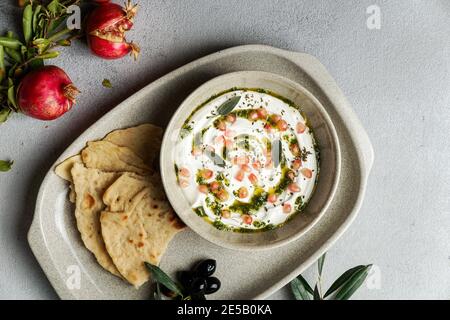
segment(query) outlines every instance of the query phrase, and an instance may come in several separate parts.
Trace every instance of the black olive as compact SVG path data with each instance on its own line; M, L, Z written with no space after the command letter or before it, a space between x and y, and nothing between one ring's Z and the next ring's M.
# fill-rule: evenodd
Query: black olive
M206 259L198 264L195 268L195 272L198 276L205 277L205 278L210 276L215 272L216 268L216 260L210 259Z
M215 277L209 277L207 278L206 279L206 283L205 294L211 294L216 292L220 289L221 285L221 283L219 279Z
M191 286L195 278L193 273L189 271L182 271L178 273L178 279L184 288L188 290Z
M162 294L167 297L170 298L174 298L178 295L177 294L163 285L160 285L160 289Z
M189 293L193 295L203 294L204 291L206 287L206 280L203 278L195 278L190 288L189 289Z

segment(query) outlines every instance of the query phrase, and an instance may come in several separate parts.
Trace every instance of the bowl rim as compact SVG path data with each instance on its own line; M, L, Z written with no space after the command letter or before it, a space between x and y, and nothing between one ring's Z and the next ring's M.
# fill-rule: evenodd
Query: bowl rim
M341 171L341 154L339 138L332 120L328 113L319 100L308 90L299 83L277 74L263 71L252 71L241 71L231 72L214 77L203 83L195 89L181 102L176 110L171 117L169 122L166 127L162 141L159 160L161 179L168 200L180 219L192 230L202 238L214 244L224 248L243 251L265 250L280 247L296 240L307 233L323 216L329 207L336 193L337 187L339 183ZM212 235L202 233L197 230L197 223L193 222L189 219L185 219L178 212L184 209L177 210L176 202L172 198L168 184L167 177L163 168L168 164L170 147L169 143L170 137L175 129L174 124L178 118L186 113L190 115L197 105L192 105L188 112L183 110L186 102L192 99L198 92L215 83L223 80L229 78L249 75L253 77L262 77L271 79L284 86L288 85L301 92L311 100L322 116L329 130L333 144L335 155L335 171L329 196L323 205L320 211L314 219L301 230L283 239L269 243L261 243L248 245L245 243L235 243L229 242L223 239L218 239ZM200 100L205 101L216 93L212 92ZM169 173L174 170L168 170Z

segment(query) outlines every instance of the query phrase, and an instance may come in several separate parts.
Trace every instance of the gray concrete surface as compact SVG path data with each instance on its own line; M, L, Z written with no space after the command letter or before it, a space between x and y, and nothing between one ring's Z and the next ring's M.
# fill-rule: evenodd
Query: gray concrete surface
M366 197L360 214L348 231L329 252L324 271L326 285L348 268L358 264L373 263L376 267L367 284L354 297L361 299L450 299L450 293L450 65L450 2L446 0L401 1L397 0L328 1L324 0L286 1L228 1L205 0L175 1L142 1L134 32L128 37L141 43L142 53L138 64L127 59L111 62L92 57L83 43L77 43L54 62L66 70L82 92L75 109L58 121L46 123L16 115L0 127L0 159L15 159L14 169L6 174L0 174L0 299L53 299L57 297L30 251L26 239L40 182L53 161L78 135L119 102L145 85L177 67L197 58L224 48L242 44L258 43L313 54L324 63L352 104L373 142L376 158ZM0 31L18 27L18 13L13 0L0 3ZM381 9L381 30L370 30L366 25L366 8L374 3ZM272 297L278 299L293 298L285 287ZM113 90L102 88L102 78L109 78L114 86ZM313 279L315 267L305 272L307 279Z

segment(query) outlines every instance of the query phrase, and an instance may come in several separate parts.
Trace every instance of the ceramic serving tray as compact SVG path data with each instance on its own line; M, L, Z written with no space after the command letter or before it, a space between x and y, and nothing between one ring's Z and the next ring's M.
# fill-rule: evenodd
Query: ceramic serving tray
M253 252L234 251L216 246L189 230L181 233L172 241L161 262L162 269L173 275L177 270L187 269L198 260L205 258L217 259L217 276L222 280L222 288L208 299L263 299L286 284L310 265L340 237L356 217L364 196L368 176L373 160L373 150L367 135L343 94L322 64L315 58L307 54L286 51L267 46L249 45L224 50L194 61L170 73L145 87L110 111L87 130L59 157L57 163L80 151L87 141L99 139L112 130L149 122L165 127L178 106L192 91L205 82L219 75L235 71L248 70L259 70L279 74L300 84L315 96L326 109L332 120L338 134L341 152L341 173L337 192L327 211L309 231L297 240L283 247ZM39 190L33 222L29 230L28 239L32 250L54 288L62 299L148 299L150 291L148 284L138 290L105 271L98 265L93 256L83 245L76 227L72 204L68 201L68 185L51 170L47 174Z

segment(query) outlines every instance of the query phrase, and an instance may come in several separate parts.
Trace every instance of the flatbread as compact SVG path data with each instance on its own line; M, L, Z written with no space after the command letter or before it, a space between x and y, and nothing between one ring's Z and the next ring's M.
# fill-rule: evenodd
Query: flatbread
M100 215L101 211L106 208L102 200L103 193L120 175L116 173L108 173L102 172L96 169L88 168L76 162L71 170L76 196L76 204L75 215L78 229L81 235L82 240L87 249L92 252L101 266L113 274L119 276L120 274L113 262L107 251L101 234Z
M159 154L163 133L163 129L151 124L143 124L141 125L125 129L115 130L108 134L103 140L108 141L116 145L129 148L137 155L144 160L145 163L149 165L153 165Z
M129 148L118 146L108 141L93 141L87 143L87 147L81 151L81 157L84 164L89 168L93 168L108 172L133 172L143 176L152 173L152 169L139 157Z
M166 198L161 184L156 184L152 182L160 178L158 176L146 177L138 176L134 174L124 173L107 189L103 195L103 201L108 207L108 211L117 212L131 210L130 201L141 191L147 187L152 197L158 200L162 200Z
M56 166L55 169L55 173L61 178L72 183L73 183L73 181L71 171L72 168L75 163L82 163L82 160L80 155L75 155L65 160L61 163Z
M150 188L145 188L140 191L131 199L127 198L123 199L122 205L127 211L119 212L103 211L100 218L102 234L107 250L117 268L124 278L136 287L140 286L144 283L149 280L150 275L143 262L149 262L156 265L159 264L162 255L173 237L185 227L174 213L169 204L165 201L158 200L152 197Z
M71 170L74 164L77 163L82 163L82 160L80 155L76 155L67 159L55 167L55 172L58 176L67 181L70 182L69 189L69 200L71 203L75 203L75 199L76 197L74 189L72 176L71 174Z

